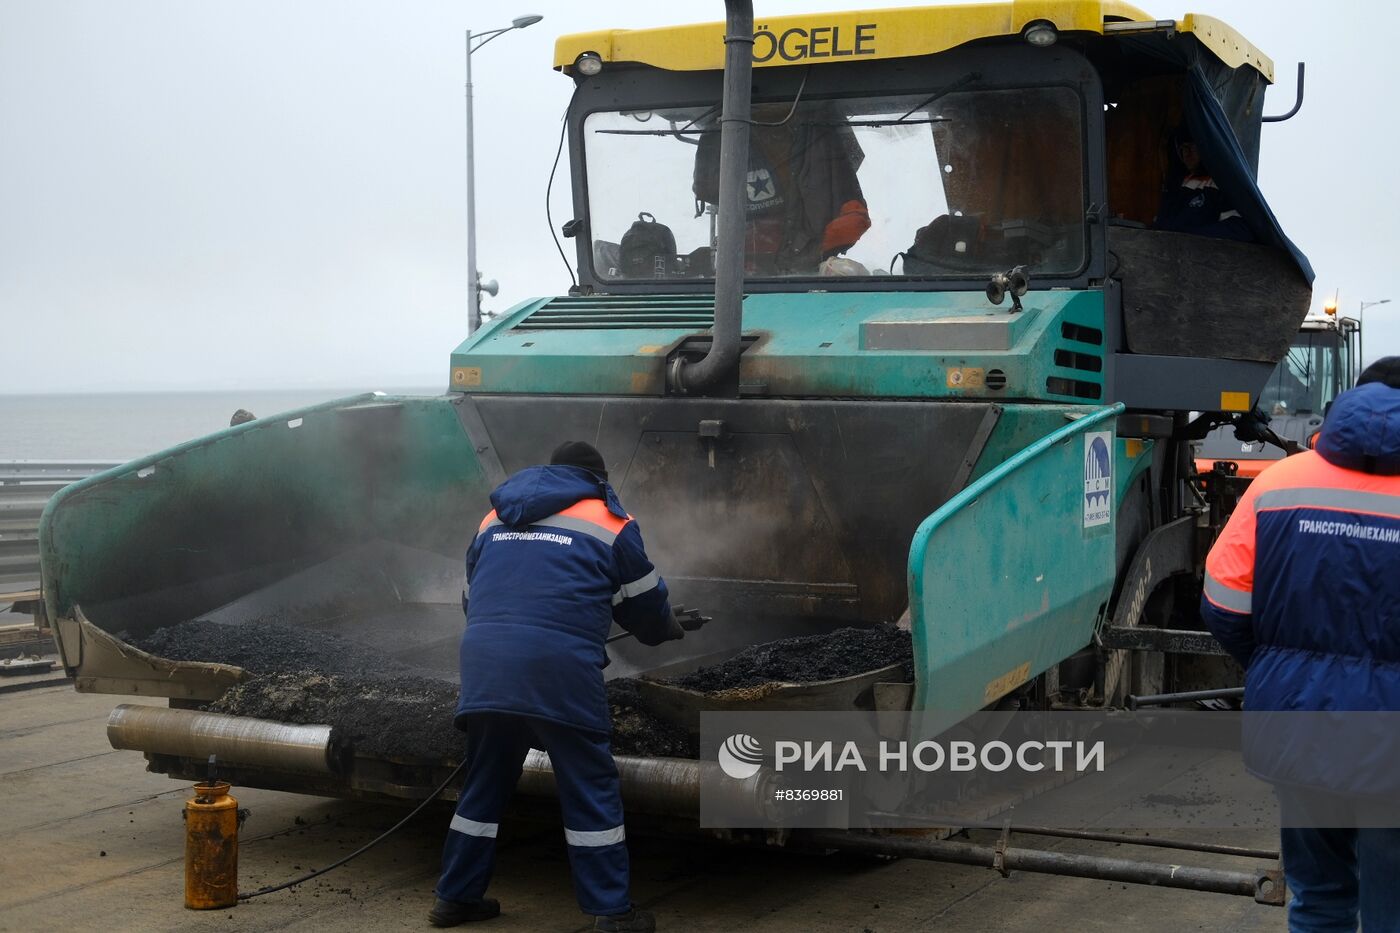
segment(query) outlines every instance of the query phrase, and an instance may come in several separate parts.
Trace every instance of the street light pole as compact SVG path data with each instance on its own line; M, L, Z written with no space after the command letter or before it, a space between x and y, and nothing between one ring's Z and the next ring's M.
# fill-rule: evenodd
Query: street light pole
M510 26L475 34L469 28L465 33L465 151L467 222L468 329L468 335L474 334L481 326L480 300L481 286L476 254L473 124L473 93L471 63L472 54L493 39L507 32L528 27L541 21L543 16L531 14L515 18ZM489 288L494 296L495 288L493 283Z
M1365 365L1364 358L1364 340L1365 336L1364 315L1365 309L1372 306L1382 305L1390 302L1389 298L1372 301L1362 301L1359 303L1358 318L1358 328L1359 332L1358 349L1359 364L1363 369Z
M480 294L476 255L473 131L473 94L471 70L472 33L469 28L465 34L466 64L465 97L465 150L467 217L468 330L469 336L478 330L481 322L480 311Z

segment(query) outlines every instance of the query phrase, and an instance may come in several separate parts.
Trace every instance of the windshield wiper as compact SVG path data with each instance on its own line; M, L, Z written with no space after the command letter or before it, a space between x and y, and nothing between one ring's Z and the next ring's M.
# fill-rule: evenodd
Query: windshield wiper
M843 126L880 128L898 125L922 125L953 121L945 117L928 117L916 119L908 119L915 113L941 98L957 91L981 79L981 73L971 72L954 82L936 91L896 119L881 120L803 121L797 125L838 127ZM598 129L593 131L598 134L644 136L673 136L687 142L683 137L692 134L707 134L720 132L719 128L692 128L696 122L713 112L713 108L700 116L693 119L679 129L673 126L664 130L622 129ZM773 127L782 126L790 121L800 102L811 66L808 65L788 113L782 120L774 122L750 121L752 126Z
M939 117L922 118L913 120L901 118L891 120L860 120L854 119L841 122L811 123L806 125L831 126L869 127L887 127L899 125L913 125L930 124L946 122L952 122L951 118Z
M949 85L938 90L908 111L895 122L900 123L906 122L908 117L944 96L959 90L981 78L980 72L971 72ZM918 121L908 121L917 123Z
M862 120L856 119L832 121L801 121L795 126L838 127L886 127L900 125L916 125L953 122L950 118L940 117L930 117L911 120L902 118L881 120ZM687 142L683 135L713 134L721 131L717 128L698 128L689 130L681 129L652 130L608 129L593 130L596 134L647 136L674 136ZM762 126L777 125L781 124L754 124Z
M710 129L697 128L692 130L678 129L671 128L663 130L600 129L594 130L594 134L646 136L675 136L683 139L684 135L695 134L708 134L721 132L718 128Z

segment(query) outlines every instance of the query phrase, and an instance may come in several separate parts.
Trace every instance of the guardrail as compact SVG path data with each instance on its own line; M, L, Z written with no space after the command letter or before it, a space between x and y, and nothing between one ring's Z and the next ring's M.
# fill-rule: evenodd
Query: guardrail
M0 604L9 596L39 590L39 564L38 529L42 512L49 498L66 485L116 466L117 462L97 461L0 461Z

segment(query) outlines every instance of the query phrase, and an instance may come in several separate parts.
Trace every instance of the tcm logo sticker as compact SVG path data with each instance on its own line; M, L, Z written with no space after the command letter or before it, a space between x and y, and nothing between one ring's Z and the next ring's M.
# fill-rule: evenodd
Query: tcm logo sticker
M739 733L730 736L721 746L718 752L718 761L723 772L729 777L741 780L749 778L756 774L762 766L762 747L758 740L747 734Z
M1111 432L1096 432L1085 435L1083 510L1083 528L1107 525L1111 519L1111 500L1113 487L1112 474L1112 459L1110 454Z

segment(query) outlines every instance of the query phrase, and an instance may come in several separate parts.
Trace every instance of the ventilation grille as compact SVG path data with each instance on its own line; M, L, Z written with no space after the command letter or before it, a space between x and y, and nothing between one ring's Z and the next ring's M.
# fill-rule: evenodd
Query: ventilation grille
M682 330L701 330L711 328L714 322L713 297L708 295L690 296L640 296L563 297L552 299L514 327L515 331L546 330L614 330L672 328Z
M1102 395L1102 386L1096 383L1058 377L1047 377L1046 382L1046 389L1051 394L1086 399L1099 399Z
M1046 379L1046 388L1048 393L1083 399L1100 399L1104 393L1100 381L1090 381L1090 377L1102 379L1103 363L1102 345L1104 333L1100 329L1066 321L1061 323L1061 337L1067 341L1072 341L1074 345L1055 349L1053 355L1054 366L1072 371L1071 377L1051 376ZM1073 378L1082 374L1089 374L1087 378Z
M1102 358L1098 355L1057 348L1054 352L1054 362L1057 366L1089 372L1097 373L1102 371Z
M1103 332L1099 329L1066 321L1061 324L1062 338L1095 345L1101 345L1103 341Z

